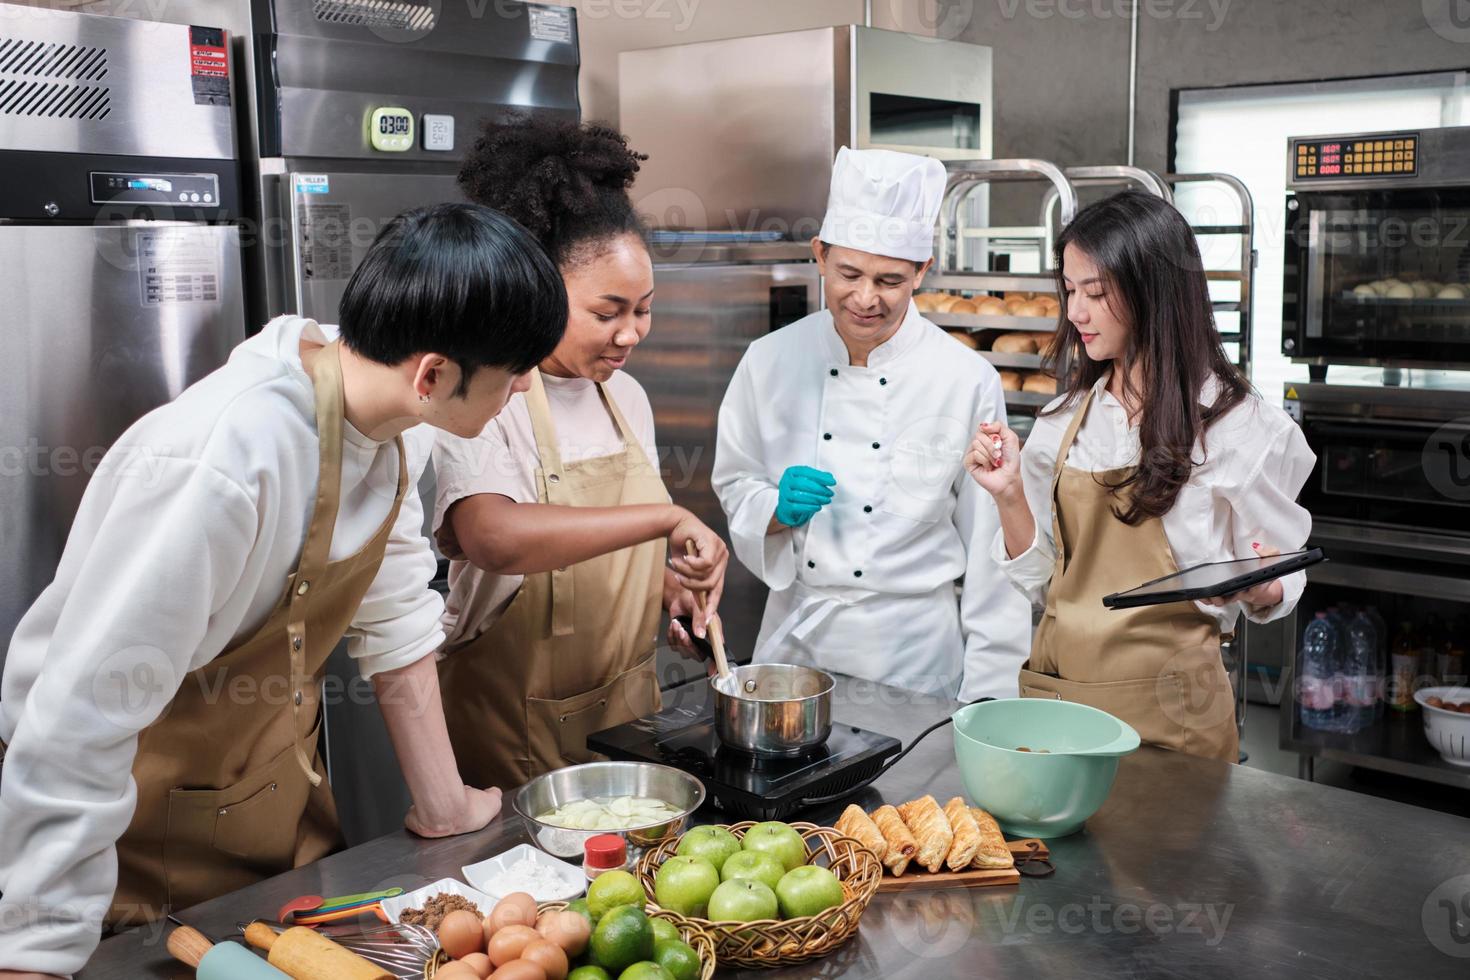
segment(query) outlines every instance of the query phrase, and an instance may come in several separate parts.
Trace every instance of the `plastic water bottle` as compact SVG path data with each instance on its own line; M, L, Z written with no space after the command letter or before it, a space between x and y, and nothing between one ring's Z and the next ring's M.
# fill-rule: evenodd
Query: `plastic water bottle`
M1387 622L1376 607L1369 605L1364 610L1372 621L1378 638L1378 658L1380 681L1377 701L1374 708L1375 721L1384 717L1388 695L1387 689L1390 672L1390 662L1391 636Z
M1339 731L1350 734L1362 731L1374 722L1382 679L1377 632L1371 619L1366 613L1359 611L1348 622L1347 638L1343 648L1342 665L1344 684Z
M1304 632L1299 660L1297 687L1300 721L1308 727L1326 731L1338 731L1342 712L1337 695L1337 684L1340 676L1338 652L1338 634L1327 612L1318 611Z

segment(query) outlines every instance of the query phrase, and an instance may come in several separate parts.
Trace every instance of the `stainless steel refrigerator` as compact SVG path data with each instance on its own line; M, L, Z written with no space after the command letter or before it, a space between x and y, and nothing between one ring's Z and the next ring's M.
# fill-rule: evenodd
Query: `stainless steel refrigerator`
M377 234L392 217L409 208L463 198L455 181L462 157L486 119L517 110L578 119L579 54L575 9L501 0L481 4L368 0L252 0L255 138L260 153L248 186L260 233L246 246L251 308L259 322L289 312L334 324L346 282ZM329 662L324 726L329 774L349 844L398 829L410 801L370 687L340 647ZM433 510L432 470L419 487L425 503L425 533Z
M0 364L5 368L0 410L0 666L16 623L52 578L84 488L105 451L131 423L222 363L245 334L239 228L240 198L228 40L221 30L17 7L0 24L0 320Z

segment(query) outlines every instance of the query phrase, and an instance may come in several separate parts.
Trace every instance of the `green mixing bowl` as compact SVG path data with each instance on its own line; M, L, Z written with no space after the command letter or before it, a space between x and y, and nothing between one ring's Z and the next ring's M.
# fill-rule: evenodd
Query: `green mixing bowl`
M966 790L975 804L993 815L1004 831L1014 836L1053 838L1075 833L1106 799L1117 771L1119 758L1139 748L1139 734L1129 725L1103 711L1085 705L1052 699L1017 698L995 700L964 706L953 717L956 758Z

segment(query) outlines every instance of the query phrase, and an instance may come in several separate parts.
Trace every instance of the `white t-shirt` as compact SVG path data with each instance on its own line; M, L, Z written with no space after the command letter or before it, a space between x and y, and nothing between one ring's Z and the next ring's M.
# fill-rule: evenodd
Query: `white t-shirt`
M87 486L53 581L20 621L11 640L0 695L0 738L9 742L0 793L0 966L65 975L80 969L97 944L100 925L117 885L115 842L129 825L137 801L131 773L139 733L168 706L185 675L257 630L273 611L300 556L317 489L319 460L314 388L299 359L302 338L325 344L337 330L297 317L280 317L235 349L227 363L130 427L110 449ZM442 603L428 586L435 569L415 485L433 445L427 425L404 433L410 482L380 567L347 631L348 649L364 676L411 665L439 647ZM395 443L374 441L345 425L340 498L330 559L346 558L366 544L389 514L399 472Z
M499 494L521 503L538 502L535 473L541 464L525 395L520 394L473 440L438 432L433 453L437 487L433 527L437 535L451 506L460 499L479 494ZM541 373L563 464L621 452L622 440L593 380L558 378ZM524 576L490 574L461 559L450 563L449 590L443 623L447 637L444 649L447 653L477 637L493 624L519 588ZM615 372L607 383L609 392L653 466L658 467L652 407L642 386L628 374Z

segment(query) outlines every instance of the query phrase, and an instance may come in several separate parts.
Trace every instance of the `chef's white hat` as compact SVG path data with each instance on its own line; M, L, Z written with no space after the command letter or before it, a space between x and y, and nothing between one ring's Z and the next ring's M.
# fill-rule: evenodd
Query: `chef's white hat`
M880 149L851 150L845 146L839 149L833 168L827 211L818 237L825 242L874 254L923 262L932 256L936 222L948 175L942 163L934 158Z

